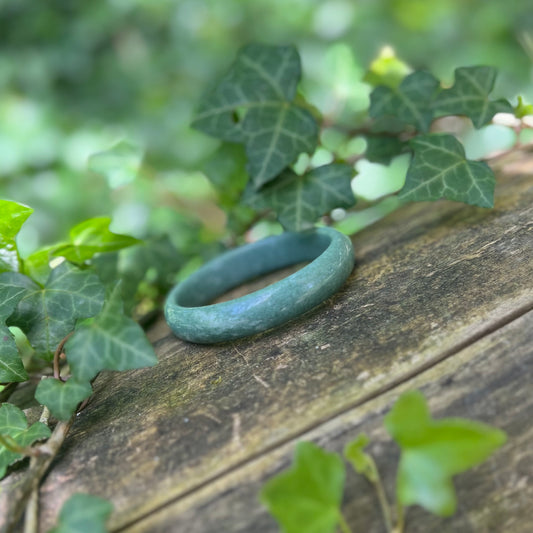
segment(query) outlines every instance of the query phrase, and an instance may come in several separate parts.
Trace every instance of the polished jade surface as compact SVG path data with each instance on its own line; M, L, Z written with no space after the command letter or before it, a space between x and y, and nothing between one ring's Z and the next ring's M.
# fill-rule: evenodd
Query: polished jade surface
M165 306L165 318L175 335L187 341L198 343L214 343L228 341L265 331L290 321L323 302L341 287L353 269L354 255L351 239L331 228L324 227L301 233L288 232L231 250L222 254L201 267L184 281L176 285L168 295ZM303 261L312 261L293 274L260 290L229 301L208 305L214 299L241 284L268 273Z

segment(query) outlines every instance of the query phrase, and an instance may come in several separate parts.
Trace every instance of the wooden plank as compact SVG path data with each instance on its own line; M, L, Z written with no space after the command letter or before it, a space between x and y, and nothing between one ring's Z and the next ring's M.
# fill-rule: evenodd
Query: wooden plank
M300 440L314 441L332 451L341 453L345 444L363 431L370 436L373 443L369 448L385 481L389 501L393 501L395 476L398 460L398 450L382 426L383 418L401 392L418 388L425 394L435 417L459 416L477 419L504 429L508 435L508 442L485 463L455 479L458 497L458 511L453 517L444 519L432 515L417 507L411 507L406 514L406 532L472 533L499 532L527 533L531 532L531 504L533 500L533 427L531 420L533 405L531 386L533 382L533 311L385 394L328 422L301 436ZM291 441L267 455L253 461L186 497L178 500L123 531L130 533L185 531L189 533L234 533L241 532L268 533L278 531L275 523L258 501L259 490L267 479L290 464L295 442ZM348 469L343 510L353 532L386 533L374 492L368 482Z
M64 449L42 488L43 530L52 523L62 502L73 492L80 491L101 495L114 501L113 528L122 527L238 466L296 437L316 425L379 394L412 373L432 365L531 308L533 301L531 261L533 185L530 176L520 175L500 179L495 210L486 210L447 203L408 206L354 238L358 266L341 292L304 317L277 330L234 343L211 346L192 345L166 335L154 343L161 363L153 368L120 374L102 373L95 382L95 394L86 410L79 416Z

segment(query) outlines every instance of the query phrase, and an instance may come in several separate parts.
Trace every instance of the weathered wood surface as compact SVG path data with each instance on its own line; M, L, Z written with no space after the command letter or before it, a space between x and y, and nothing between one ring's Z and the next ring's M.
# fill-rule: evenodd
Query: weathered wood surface
M410 508L406 517L406 532L473 533L495 532L529 533L532 529L531 512L533 501L533 456L531 415L533 408L531 389L533 382L533 315L532 311L440 363L367 403L344 413L300 436L297 440L312 440L332 451L341 453L345 444L364 431L371 437L373 444L367 449L372 453L385 480L389 500L394 502L394 475L398 462L398 451L383 427L383 418L402 391L420 389L427 396L433 416L462 416L481 420L507 431L508 441L504 448L479 467L456 478L458 510L452 518L444 519L433 516L418 508ZM126 529L129 533L180 531L191 533L250 532L276 532L275 522L257 502L257 497L264 482L280 470L289 466L296 441L294 440L259 458L251 461L215 482L207 485ZM363 478L348 470L343 510L353 532L386 533L373 488Z
M160 361L156 367L122 374L102 373L95 382L95 396L77 420L63 450L41 490L43 531L52 523L61 504L74 491L84 491L113 500L112 529L129 531L275 531L275 526L256 501L257 490L264 478L286 463L296 438L315 438L333 448L339 448L362 427L380 443L375 448L390 490L393 472L394 447L379 428L383 414L397 394L395 387L411 379L432 397L431 406L437 415L451 414L482 419L509 430L512 441L499 456L460 480L464 503L457 517L437 525L432 517L415 511L412 515L420 520L413 531L426 531L435 526L440 531L501 531L484 525L493 520L506 525L516 515L517 524L524 524L526 501L533 469L527 457L531 436L530 427L531 339L525 315L533 306L532 256L533 244L533 180L530 173L500 177L495 209L486 210L445 202L407 206L354 238L357 267L343 290L308 315L277 330L229 344L202 346L182 342L169 335L161 321L151 332ZM381 531L373 499L361 490L363 482L351 479L347 503L348 517L363 531ZM505 461L511 462L513 473L502 468Z

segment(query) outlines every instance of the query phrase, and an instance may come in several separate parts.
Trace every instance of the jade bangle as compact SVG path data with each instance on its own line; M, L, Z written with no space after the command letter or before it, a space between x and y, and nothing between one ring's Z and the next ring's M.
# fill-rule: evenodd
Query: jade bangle
M354 256L352 244L349 238L333 229L326 227L302 233L285 233L228 251L210 261L172 289L167 298L165 306L165 318L175 335L185 340L197 343L213 343L227 341L261 332L278 326L301 315L319 304L338 290L352 271L354 264ZM303 261L312 261L293 274L260 290L226 302L208 305L212 301L229 290L262 275Z

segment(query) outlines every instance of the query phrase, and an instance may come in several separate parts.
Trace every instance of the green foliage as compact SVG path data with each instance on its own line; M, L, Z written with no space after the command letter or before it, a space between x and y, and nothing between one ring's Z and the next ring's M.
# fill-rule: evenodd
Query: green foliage
M16 382L25 381L28 376L21 359L13 336L6 325L6 321L13 312L31 285L31 281L23 275L15 272L5 272L0 275L0 382Z
M80 381L74 378L70 378L65 382L55 378L48 378L40 381L35 392L35 398L39 403L48 407L52 415L59 420L68 420L75 411L79 403L89 397L92 393L92 388L89 381Z
M117 234L110 231L109 226L112 220L108 217L97 217L85 221L73 227L70 231L70 242L53 249L53 255L63 257L69 261L76 263L83 263L92 258L96 254L109 252L119 250L142 242L130 236Z
M105 525L113 509L113 507L109 501L92 495L80 493L76 493L69 498L64 504L60 512L57 526L47 533L105 533L108 531Z
M365 153L365 157L368 161L388 165L394 157L401 154L406 144L396 137L388 135L366 135L367 147Z
M397 57L394 51L391 47L384 47L377 58L372 61L364 77L364 81L375 87L380 86L384 86L393 89L397 88L405 77L410 74L411 68L403 61Z
M425 399L419 391L411 391L401 396L385 419L386 428L402 450L397 477L397 491L399 502L403 505L419 504L428 510L440 516L449 516L455 512L456 498L451 478L456 474L463 472L479 464L488 458L494 451L505 443L506 437L503 432L481 423L459 418L450 418L439 420L431 419Z
M248 180L248 176L246 172L246 155L243 145L224 142L204 164L203 171L213 186L216 192L218 205L225 211L227 218L227 227L234 235L241 235L257 218L256 212L250 207L240 202Z
M518 102L514 109L514 114L517 118L521 119L529 115L533 115L533 105L525 103L522 97L518 95Z
M120 141L108 150L90 155L88 166L89 170L97 174L104 176L112 189L125 185L134 181L140 169L143 156L143 152L140 147L126 141Z
M245 198L246 203L255 209L264 209L271 208L275 210L279 220L286 229L292 231L300 231L312 227L317 217L330 211L335 207L350 207L356 202L350 185L354 172L350 166L341 164L333 164L316 168L300 176L290 170L286 170L276 181L264 187L258 192L250 192Z
M37 441L48 438L51 434L49 428L44 424L40 422L36 422L29 427L25 414L17 407L8 403L3 403L0 407L0 438L7 439L14 445L24 448L30 446ZM24 454L19 452L8 449L0 440L0 479L4 477L8 466L24 458Z
M65 382L57 378L41 380L35 394L37 400L48 407L57 420L68 420L75 411L77 405L92 393L90 381L103 368L120 370L155 364L155 353L138 324L124 314L119 288L115 287L106 298L104 285L92 267L79 268L64 260L52 270L48 265L51 255L61 255L79 263L140 243L134 238L109 232L110 219L102 217L83 222L70 231L70 244L55 245L39 251L19 265L26 274L8 271L0 273L0 381L7 383L25 381L28 375L23 365L16 342L7 325L16 326L22 330L34 351L31 356L51 360L53 354L59 358L59 349L70 334L73 338L69 342L75 375ZM18 257L15 239L22 223L31 211L14 203L6 203L8 208L1 214L5 240L10 240L10 250ZM31 436L49 436L49 430L41 424L28 429L24 419L6 403L5 411L11 409L9 418L15 418L18 433L13 435L6 429L7 442L19 447L32 443ZM3 469L22 454L7 449L3 450ZM42 276L49 271L48 279L41 285ZM28 273L36 273L37 279L28 278ZM85 322L80 320L95 317Z
M225 142L219 148L204 164L203 170L206 175L213 185L217 192L219 204L226 209L234 208L238 201L246 185L248 178L245 171L246 159L246 154L242 145Z
M455 72L455 84L450 89L441 89L439 81L429 72L420 71L410 74L404 78L398 87L380 86L376 87L371 94L371 101L369 111L371 117L378 118L390 116L402 121L406 125L411 125L421 132L428 132L431 122L435 116L451 115L464 115L470 117L475 127L479 128L488 123L497 112L510 112L514 111L506 100L491 100L490 96L496 77L496 68L483 66L457 68Z
M0 218L0 272L11 271L17 272L20 268L20 260L17 249L15 239L25 221L31 214L33 210L23 205L13 202L0 199L0 212L2 215Z
M391 511L374 459L363 450L370 442L367 434L362 434L344 447L344 455L356 471L366 477L375 486L388 530L403 532L403 507L416 504L439 516L449 516L455 512L456 500L452 477L481 463L506 441L506 433L482 423L460 418L432 419L424 396L417 390L402 394L384 420L385 427L402 450L397 475L398 525L394 530L391 521ZM339 523L343 531L350 531L340 510L345 475L344 466L339 456L325 451L310 442L299 442L296 447L294 462L290 468L267 481L261 492L261 499L286 533L306 531L321 533L333 532Z
M207 0L203 2L136 2L78 3L64 10L59 0L37 6L29 0L4 0L0 28L2 52L0 71L0 195L32 206L37 212L21 239L23 257L46 242L57 242L71 226L86 218L111 213L119 231L142 237L153 234L152 221L141 214L165 204L193 217L197 206L190 210L161 178L170 171L200 168L214 148L212 141L189 129L188 124L199 95L235 50L246 42L293 43L302 51L304 74L301 95L331 122L358 128L366 125L366 102L370 85L397 86L411 70L422 66L444 79L454 66L476 63L496 65L502 73L498 89L504 94L522 94L531 102L530 60L525 43L531 41L527 21L531 11L529 0L516 0L501 9L500 0L438 0L431 8L416 0L380 0L355 4L344 1L319 4L297 0L258 0L251 2ZM146 149L140 170L132 180L142 151L130 143L132 158L118 149L115 169L128 175L114 179L107 171L83 172L88 155L102 152L122 138L133 139ZM374 55L382 48L384 34L388 42L373 63ZM200 207L202 211L210 206L208 198ZM363 76L368 69L375 77ZM215 238L226 238L222 231Z
M195 127L214 136L245 146L245 154L240 148L227 144L222 145L205 165L205 172L216 188L221 204L227 211L238 213L244 204L259 212L274 211L285 229L298 232L312 227L318 218L339 207L348 208L355 204L350 184L355 172L342 164L351 155L346 146L351 142L340 127L341 141L332 144L331 163L306 171L304 158L293 164L297 157L315 148L316 139L307 147L285 137L285 110L293 109L300 73L300 59L294 47L250 45L241 50L229 71L203 100L194 122ZM484 207L492 207L495 180L492 170L483 162L467 160L461 142L451 134L428 134L435 118L444 115L468 115L477 128L490 121L496 112L513 110L505 100L490 100L496 74L495 69L482 66L457 69L454 87L445 90L434 75L426 71L412 71L387 50L372 64L367 76L376 86L371 93L366 124L354 129L353 140L364 137L368 143L363 157L372 162L389 164L394 157L408 151L412 157L404 187L397 195L400 201L425 201L443 198ZM315 128L296 121L293 137L301 139L300 125L315 135ZM335 126L328 125L325 144L335 136ZM242 221L255 220L255 214L243 212ZM311 109L300 94L297 104ZM323 158L326 153L321 147L313 157Z
M414 150L414 156L408 170L405 185L399 193L399 199L406 201L425 201L445 198L483 207L492 207L494 203L495 176L487 163L467 160L461 143L451 135L439 134L429 134L415 138L410 142Z
M301 442L296 446L293 465L286 471L269 480L264 486L261 492L261 500L280 524L284 533L300 533L304 531L311 533L332 533L341 519L340 508L342 499L345 476L345 468L339 456L333 453L327 452L310 442Z
M357 473L365 476L370 482L375 483L378 481L379 477L374 461L371 456L362 450L371 442L366 434L360 434L357 438L346 445L344 449L344 456L351 464Z
M50 358L60 341L73 330L77 319L91 317L97 314L102 307L104 300L104 288L98 277L93 273L81 270L67 262L63 262L57 267L53 269L45 286L41 287L34 283L26 290L13 314L9 317L8 324L18 326L26 335L31 344L40 356Z
M93 262L100 276L111 286L120 281L122 294L126 311L129 315L135 308L139 294L143 288L149 292L157 304L157 298L165 294L173 283L176 275L184 264L185 257L178 251L168 236L161 236L147 239L140 245L125 250L122 254L113 256L108 255L99 257L100 261L107 259L114 263L104 279L102 270Z
M20 382L25 381L28 377L26 370L25 370L16 345L15 339L5 324L0 324L0 382Z
M79 323L74 334L66 343L65 349L74 377L82 382L93 379L101 370L126 370L155 365L157 360L151 344L146 337L141 327L134 321L123 314L123 306L120 294L120 286L117 285L107 300L100 314L93 318Z
M490 99L489 95L493 88L497 73L496 68L484 66L476 67L460 67L455 70L455 83L451 88L442 90L434 102L434 107L443 115L465 115L471 119L475 127L479 128L488 123L497 112L513 113L513 109L507 101L502 99L494 101Z
M34 252L23 261L23 271L38 283L45 284L51 272L50 263L54 257L62 257L73 263L82 265L97 255L116 251L142 243L143 242L130 236L113 233L108 229L112 219L108 217L96 217L84 221L74 226L69 233L69 241L42 248Z
M26 275L40 285L45 285L48 278L49 278L51 271L50 263L52 258L52 255L56 247L54 246L51 246L42 248L34 252L23 260L23 270Z
M247 168L257 189L274 178L286 167L295 161L300 153L313 151L317 143L318 127L312 115L305 109L293 103L301 73L300 60L297 50L291 46L271 46L255 44L243 47L229 71L203 100L193 123L194 127L210 135L229 141L244 143L248 161Z
M377 87L371 94L369 113L371 117L376 118L390 116L396 118L406 125L410 125L422 132L427 132L432 121L434 112L432 104L439 87L439 82L432 74L422 71L417 71L405 77L397 88L382 86Z

